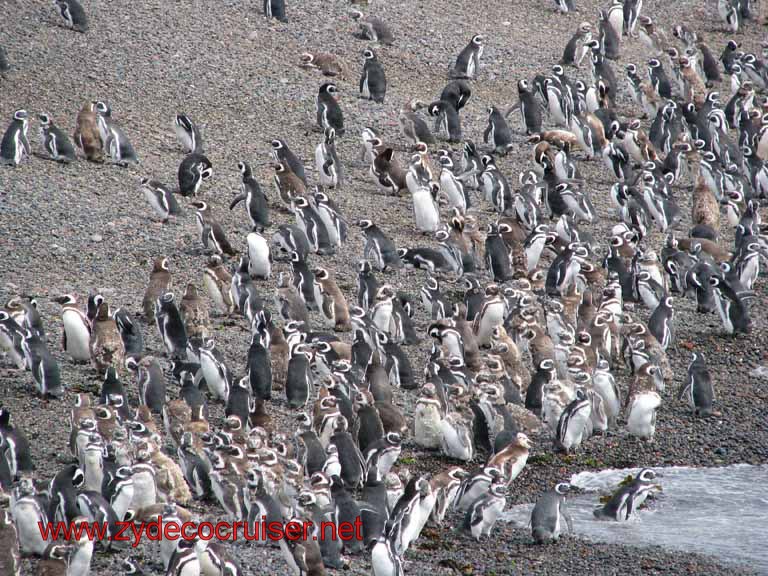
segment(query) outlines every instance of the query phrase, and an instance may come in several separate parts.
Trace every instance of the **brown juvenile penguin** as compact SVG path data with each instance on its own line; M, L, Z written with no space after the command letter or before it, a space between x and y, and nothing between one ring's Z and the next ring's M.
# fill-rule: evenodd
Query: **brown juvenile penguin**
M179 308L181 317L186 327L187 334L189 338L208 338L210 319L208 303L201 297L195 284L189 283L181 300Z
M323 296L322 309L323 314L329 321L334 323L334 330L338 332L347 332L351 330L351 325L348 307L345 297L339 288L336 282L327 269L319 267L314 269L315 279L321 287Z
M164 256L156 259L153 265L153 269L150 275L149 283L144 296L142 304L145 318L149 324L155 320L155 307L157 299L171 288L171 276L168 259Z
M118 373L122 370L124 363L124 348L118 327L114 319L110 314L109 305L105 302L100 302L92 327L91 346L91 359L96 369L102 375L109 366L113 366Z
M73 138L76 145L81 149L88 160L95 162L103 162L103 145L97 122L97 115L95 109L95 102L89 102L82 107L77 116L76 123L76 127Z

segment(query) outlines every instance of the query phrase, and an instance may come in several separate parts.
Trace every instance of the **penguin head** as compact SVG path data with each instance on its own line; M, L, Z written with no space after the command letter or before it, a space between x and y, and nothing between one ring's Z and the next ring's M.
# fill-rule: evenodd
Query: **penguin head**
M369 60L374 61L378 58L377 57L374 51L370 48L366 48L363 52L363 56L364 60L368 61Z
M205 202L200 200L197 200L190 203L191 206L197 209L198 212L203 212L207 210L209 205Z
M645 483L651 482L659 476L662 476L650 469L646 468L646 469L641 470L637 477L638 480Z
M102 101L96 101L94 104L94 110L98 115L106 117L111 117L111 107L106 103Z
M72 294L65 294L55 299L58 304L65 305L69 304L73 305L77 303L76 297Z
M238 169L243 177L245 177L250 176L252 172L250 167L249 164L243 161L239 161L241 162L238 162Z
M554 489L557 494L562 495L567 495L570 491L572 487L569 483L558 483L555 487Z
M357 226L359 227L364 231L372 228L373 224L371 220L366 219L362 219L357 222Z
M478 47L483 45L484 43L484 38L482 35L478 34L474 36L473 35L471 42L473 45L478 46Z
M338 93L338 89L335 83L330 82L328 83L324 83L319 89L319 94L328 94L334 97Z
M634 63L630 63L625 66L625 69L628 75L636 75L637 73L637 67Z
M300 55L300 64L304 66L308 66L312 64L315 59L315 57L312 53L306 52L305 52Z
M19 109L14 112L14 120L19 121L25 123L28 121L28 115L27 111L23 109Z
M336 130L332 127L328 127L324 129L324 134L325 142L328 144L333 143L335 139L336 134Z
M40 123L42 128L46 128L50 127L51 123L51 121L50 116L46 113L41 113L38 115L38 119Z
M519 432L516 437L516 443L520 446L530 450L532 446L530 438L526 434Z

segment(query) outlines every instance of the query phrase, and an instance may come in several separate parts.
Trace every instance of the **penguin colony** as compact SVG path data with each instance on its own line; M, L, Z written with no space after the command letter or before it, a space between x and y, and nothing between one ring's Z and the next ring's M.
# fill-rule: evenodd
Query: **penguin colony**
M242 183L229 208L244 208L251 230L243 242L231 242L207 197L214 171L199 124L182 112L172 122L182 153L175 186L144 176L137 185L157 220L196 226L203 260L200 279L180 285L173 279L173 254L158 257L153 264L139 314L97 293L60 295L64 359L94 372L101 382L99 397L80 392L69 409L71 463L49 478L35 477L29 442L6 408L0 408L0 485L6 494L0 524L2 574L18 574L20 553L40 556L40 574L85 576L95 551L120 547L112 541L45 542L37 530L38 521L144 521L162 515L164 522L200 520L190 509L200 500L218 504L230 520L363 522L363 541L279 541L284 560L294 574L321 575L367 554L373 576L403 575L407 551L428 524L441 526L458 510L461 528L477 539L490 537L533 447L573 453L596 434L620 434L652 442L659 405L679 399L699 417L718 414L705 353L695 349L678 394L666 389L673 375L665 352L675 344L675 299L691 298L700 314L718 315L725 335L750 334L750 305L766 249L759 208L768 191L768 134L758 95L768 87L768 66L731 39L719 57L684 25L667 33L642 11L642 0L613 0L593 23L579 23L558 64L517 84L518 103L505 110L489 104L482 142L475 142L461 129L461 112L470 102L488 39L477 33L447 68L447 86L431 104L415 98L402 105L397 120L407 153L372 128L346 125L335 78L350 77L348 66L331 53L303 53L299 65L327 76L317 90L314 117L318 139L312 172L282 138L269 142L273 183L259 182L245 159L237 164ZM79 109L72 139L47 112L38 114L40 156L63 164L86 161L142 166L117 109L96 100ZM60 401L67 386L60 375L58 344L49 340L35 299L17 296L0 309L2 359L43 398ZM381 194L410 196L422 247L402 248L368 215L344 215L333 199L348 194L344 174L360 163ZM176 576L245 575L235 548L223 542L161 542L161 573ZM398 41L386 22L355 9L350 15L369 46L362 51L359 96L379 104L387 101L386 47ZM601 253L588 228L598 217L578 165L586 160L603 161L616 217L607 252ZM537 544L559 539L569 485L546 488L531 514L532 537ZM626 521L653 489L656 474L647 468L595 513L595 517ZM31 161L30 112L16 110L0 142L1 162L12 166ZM365 237L352 298L322 259L343 250L353 227ZM239 366L227 366L213 328L218 316L249 331L247 356ZM406 476L398 462L404 442L443 454L445 466L438 474ZM718 0L717 15L734 34L756 18L749 0ZM525 131L532 150L530 170L507 174L502 159L513 147L513 131ZM85 34L89 29L87 14L76 0L55 1L64 26ZM622 44L642 41L650 59L617 69ZM337 154L339 138L361 138L358 164ZM427 336L432 341L431 353L415 367L405 350ZM394 273L421 284L418 296L398 291L386 280ZM290 23L283 0L264 0L265 16ZM632 96L634 117L618 116L615 102L625 90ZM693 181L691 225L675 199L689 192L686 182ZM272 422L274 405L286 407L295 423L286 428ZM142 567L126 553L122 566L126 574L148 573L156 567ZM415 406L409 418L393 399L398 387ZM148 351L143 335L156 329L164 350ZM573 0L556 1L557 12L576 12ZM417 313L431 318L425 334L415 326ZM582 79L569 78L568 67L588 67ZM730 75L730 95L711 90ZM629 388L621 389L616 376L629 373ZM223 407L223 418L211 417L215 405ZM10 68L3 50L0 71Z

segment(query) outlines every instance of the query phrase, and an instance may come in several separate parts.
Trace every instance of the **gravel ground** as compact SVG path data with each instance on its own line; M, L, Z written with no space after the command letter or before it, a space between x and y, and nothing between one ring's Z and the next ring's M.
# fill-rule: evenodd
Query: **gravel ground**
M332 195L349 221L369 216L403 248L430 242L414 232L410 199L378 196L365 167L357 163L360 128L371 125L389 141L404 145L397 126L397 111L408 98L435 99L445 84L448 67L475 32L485 34L487 44L479 79L472 83L473 97L461 115L465 136L481 141L488 105L508 106L516 100L516 80L547 72L582 19L596 24L598 2L577 0L582 13L565 16L551 12L551 2L515 0L477 3L424 1L375 3L369 11L393 25L396 43L378 49L390 84L384 105L357 99L357 81L366 42L354 38L347 2L289 2L289 24L269 22L260 13L260 3L223 0L214 3L145 1L138 3L84 1L92 26L86 35L62 29L50 4L18 0L5 8L1 41L14 68L1 82L0 115L3 127L16 108L49 112L57 125L71 135L77 110L88 100L106 100L140 156L141 165L125 169L80 161L68 167L34 158L15 169L0 169L0 301L19 294L36 296L52 343L60 342L60 308L52 299L71 290L83 296L98 289L111 303L138 315L152 260L161 255L169 256L177 295L189 281L200 283L204 266L192 208L187 208L175 224L159 225L138 188L139 178L147 175L173 185L182 156L171 129L175 112L185 111L202 124L206 150L216 172L202 191L237 249L243 249L249 225L242 209L226 210L239 185L238 161L247 160L272 200L276 200L268 162L269 140L281 136L305 161L311 173L318 134L312 131L315 94L324 77L295 65L305 50L331 50L347 63L352 76L338 81L348 134L337 145L348 176L344 189ZM553 455L549 438L536 436L529 464L513 486L509 504L532 501L540 492L582 470L630 466L758 464L768 462L768 427L763 409L768 396L768 382L748 375L751 369L767 361L762 344L767 334L765 288L761 281L753 310L754 332L747 338L724 337L718 318L696 315L694 303L676 299L676 330L679 346L668 353L675 373L659 411L656 441L641 444L624 432L590 439L574 456ZM725 574L750 573L700 556L585 542L573 536L545 549L531 546L528 529L500 525L491 540L478 544L450 528L427 531L405 556L408 574L569 574L586 570L598 574ZM73 366L54 345L68 391L60 402L35 398L30 374L0 367L1 402L12 410L16 424L29 435L38 479L48 479L68 458L66 416L76 391L99 389L91 367ZM689 359L689 348L705 351L717 390L719 417L697 420L674 397ZM673 24L688 24L718 55L728 37L701 2L646 0L643 9L670 32ZM592 232L599 240L614 222L607 196L611 183L601 161L578 164L602 219ZM362 237L355 228L340 254L312 259L333 271L349 300L354 299L354 265L362 253ZM235 373L242 374L248 341L246 323L232 325L216 320L215 339ZM236 551L247 573L287 573L279 552L239 544ZM620 81L619 114L632 116L622 66L633 61L644 69L645 51L636 39L623 42L621 61L613 66ZM514 118L515 147L498 165L511 179L530 164L530 149ZM447 464L439 455L421 453L407 440L402 459L412 472L438 471ZM420 271L388 275L387 281L417 297L424 277ZM740 37L744 49L759 52L762 32L753 24ZM97 554L92 575L113 573L119 557ZM419 373L430 346L426 339L407 350ZM396 391L396 402L408 414L416 398L415 392ZM163 350L154 326L143 327L148 349ZM688 180L679 192L684 215L683 230L689 228ZM349 574L369 572L367 558L353 558ZM280 423L288 412L281 398L269 406ZM420 306L415 319L421 335L430 321ZM155 549L144 544L138 552L150 564ZM214 505L199 510L213 519L223 512ZM262 283L263 295L270 301L274 285ZM662 237L655 234L649 243L659 252ZM481 220L493 217L488 206L481 207ZM275 225L288 217L273 211ZM217 425L222 411L214 409L212 422ZM587 78L587 70L568 73Z

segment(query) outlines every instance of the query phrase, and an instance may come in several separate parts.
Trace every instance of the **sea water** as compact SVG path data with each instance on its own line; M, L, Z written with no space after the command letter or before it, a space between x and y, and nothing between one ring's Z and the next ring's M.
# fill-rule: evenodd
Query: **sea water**
M637 474L640 469L608 470L575 474L569 482L587 493L568 497L567 508L573 520L575 534L584 538L602 542L636 546L657 545L668 549L705 554L715 557L721 562L741 564L768 576L768 466L733 465L720 468L699 468L683 467L653 468L663 476L657 482L663 487L646 509L641 510L628 522L597 520L592 511L600 505L600 495L611 494L626 476ZM522 526L528 526L533 503L513 507L505 513L505 518Z

